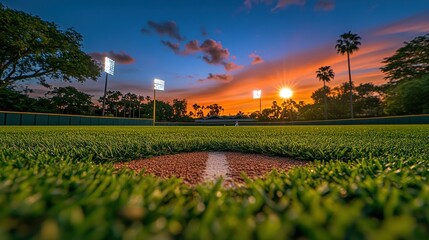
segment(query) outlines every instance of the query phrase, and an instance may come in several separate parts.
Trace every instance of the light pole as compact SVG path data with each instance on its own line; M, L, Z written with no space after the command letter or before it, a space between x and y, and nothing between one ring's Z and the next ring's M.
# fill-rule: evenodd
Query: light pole
M261 107L262 106L261 101L262 97L261 99L261 92L263 91L259 90L254 90L253 93L253 99L259 99L260 101L260 115L262 114Z
M156 90L164 91L165 81L158 79L154 79L154 97L153 114L153 126L155 126L156 118Z
M106 115L105 114L105 108L106 98L107 86L108 76L109 74L113 76L114 72L114 64L115 62L111 59L107 57L105 57L105 63L104 70L106 74L105 83L103 99L102 108L102 116Z

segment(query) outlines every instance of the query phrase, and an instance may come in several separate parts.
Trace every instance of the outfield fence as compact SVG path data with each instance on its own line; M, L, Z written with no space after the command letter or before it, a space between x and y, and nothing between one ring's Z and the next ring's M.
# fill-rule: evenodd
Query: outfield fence
M396 116L384 117L364 118L346 119L326 120L304 121L289 121L267 122L247 121L243 121L243 119L220 119L204 121L201 121L197 123L163 122L157 122L156 125L159 126L234 126L237 120L240 126L272 126L295 125L366 125L389 124L429 124L429 114L424 115L418 115Z
M35 113L13 112L0 111L0 125L32 125L30 126L39 125L89 125L93 126L100 125L152 125L152 119L147 119L106 117L91 116L77 115L53 114L41 113Z
M38 113L14 112L0 111L0 125L46 125L89 125L94 126L98 125L139 126L152 125L152 119L134 118L103 117L95 116L73 115ZM294 125L345 125L386 124L429 124L429 114L419 115L395 116L387 117L365 118L346 119L309 121L295 121L273 122L255 122L243 121L243 119L228 119L212 121L188 122L156 122L156 126L229 126L234 125L237 120L240 126L265 126Z

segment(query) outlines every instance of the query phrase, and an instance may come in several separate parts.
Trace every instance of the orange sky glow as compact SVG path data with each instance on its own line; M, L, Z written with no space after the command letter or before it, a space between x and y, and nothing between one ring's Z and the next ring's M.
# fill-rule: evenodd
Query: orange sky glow
M205 106L216 103L224 107L224 115L235 114L239 111L249 113L259 110L259 100L252 99L252 92L256 89L262 89L262 108L269 108L274 100L282 101L279 95L279 90L284 87L290 87L293 91L293 100L312 103L311 93L324 85L316 77L315 71L321 66L330 65L335 73L335 79L327 85L333 87L348 81L348 74L346 56L336 54L335 45L336 38L332 38L332 43L323 45L294 55L289 55L274 61L269 61L245 67L232 73L233 79L227 82L218 83L214 86L198 92L192 90L177 92L188 100L188 111L192 111L192 104L197 103ZM359 50L351 56L352 78L355 85L370 82L378 85L385 83L384 76L380 69L383 65L383 59L392 55L399 47L403 46L403 41L411 41L410 36L416 36L429 30L429 21L424 22L421 16L407 19L398 23L365 32L359 34L362 38L362 44Z

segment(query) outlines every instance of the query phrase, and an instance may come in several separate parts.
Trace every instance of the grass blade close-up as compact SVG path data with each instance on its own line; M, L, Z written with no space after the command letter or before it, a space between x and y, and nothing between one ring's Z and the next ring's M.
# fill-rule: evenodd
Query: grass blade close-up
M288 238L329 239L426 239L429 235L429 128L425 125L375 126L306 126L276 127L17 127L0 127L0 239L166 239L284 239ZM246 184L235 187L224 187L221 181L189 185L177 178L163 179L123 168L115 170L113 163L176 153L204 151L256 153L308 161L307 165L284 172L275 170L258 179L245 179Z

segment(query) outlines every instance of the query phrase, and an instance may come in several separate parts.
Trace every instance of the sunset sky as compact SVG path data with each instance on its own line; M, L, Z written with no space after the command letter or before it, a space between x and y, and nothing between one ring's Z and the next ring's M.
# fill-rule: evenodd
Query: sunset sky
M177 98L187 98L189 111L194 103L205 105L217 103L225 108L225 114L235 114L240 110L246 113L259 110L259 102L252 99L252 90L262 89L263 108L270 107L273 100L281 100L277 93L281 87L287 86L294 90L293 100L311 102L311 92L324 85L315 78L315 72L320 66L331 65L336 75L329 87L348 81L346 57L336 54L334 46L340 34L350 31L361 36L362 47L351 58L353 80L356 85L363 82L384 83L383 76L379 69L383 58L390 56L406 41L410 41L415 37L429 33L429 0L260 0L123 0L119 1L103 0L1 0L5 6L39 16L44 20L56 22L62 29L72 27L84 36L83 50L98 60L107 55L116 60L115 75L109 78L108 89L153 96L153 78L166 80L166 91L157 93L157 98L167 101ZM97 82L89 81L83 84L75 83L71 85L98 98L104 89L104 73ZM46 90L39 86L31 86L38 93ZM55 86L65 86L69 83L53 82Z

